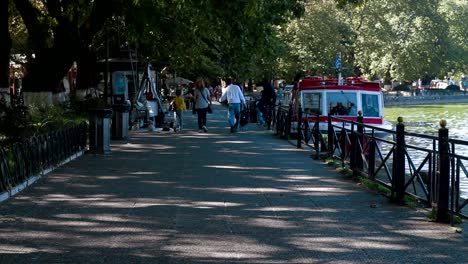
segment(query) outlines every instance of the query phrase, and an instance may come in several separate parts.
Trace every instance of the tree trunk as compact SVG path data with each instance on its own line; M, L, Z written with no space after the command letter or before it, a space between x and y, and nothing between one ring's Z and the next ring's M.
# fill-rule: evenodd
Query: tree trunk
M77 76L77 85L76 90L84 90L90 88L88 87L93 87L97 88L98 81L98 77L97 60L96 55L88 49L82 48L79 55L77 62L78 67Z
M9 71L10 55L12 44L12 42L9 31L9 1L0 1L0 19L1 17L0 26L0 38L2 41L2 46L3 46L0 50L0 88L9 88Z
M384 79L384 84L386 85L390 85L392 84L391 79L390 69L389 69L385 72Z
M36 92L43 91L49 91L58 92L57 88L61 80L65 76L72 65L75 57L67 47L56 47L44 53L39 56L29 65L28 72L23 80L23 90L26 91Z

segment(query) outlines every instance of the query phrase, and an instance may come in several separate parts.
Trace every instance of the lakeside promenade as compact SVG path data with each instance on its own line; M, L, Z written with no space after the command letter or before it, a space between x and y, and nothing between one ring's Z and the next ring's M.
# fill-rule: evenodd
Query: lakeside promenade
M208 133L199 133L196 127L196 117L187 112L185 129L179 133L163 132L132 131L128 142L112 141L111 153L104 155L85 155L57 169L32 186L0 205L0 263L285 263L444 263L451 264L468 263L468 225L464 223L458 227L464 231L458 234L450 225L428 222L427 210L410 208L391 204L386 197L374 193L345 178L322 162L310 159L310 149L297 149L293 143L273 137L272 133L249 123L240 133L230 133L226 119L227 111L223 106L215 105L213 114L208 115Z

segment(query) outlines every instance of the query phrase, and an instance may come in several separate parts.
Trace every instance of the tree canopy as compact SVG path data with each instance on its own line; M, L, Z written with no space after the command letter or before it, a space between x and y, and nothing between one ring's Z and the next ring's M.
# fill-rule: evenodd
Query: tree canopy
M25 26L10 29L17 36L20 31L25 33L27 39L15 39L18 48L13 51L24 54L28 57L27 73L23 82L24 89L34 91L51 90L68 70L75 60L83 70L96 68L88 64L106 56L108 39L112 56L123 48L137 49L140 60L165 62L174 69L190 76L205 76L234 75L244 79L258 74L263 68L257 65L271 66L278 55L280 42L273 33L272 26L287 22L287 18L301 13L301 4L295 0L267 0L217 1L213 0L193 1L157 0L135 1L113 0L90 0L70 1L48 0L11 0L9 15L22 22ZM88 78L87 74L80 73L82 78Z
M468 2L460 0L417 0L413 1L397 0L393 1L379 0L328 0L323 1L309 1L306 7L305 15L301 18L292 20L281 32L282 38L288 45L290 52L280 65L290 72L299 71L311 74L326 74L331 72L337 51L343 53L343 64L349 74L362 74L369 78L382 78L388 82L392 80L408 81L412 80L451 77L467 73L468 58L467 39L467 23Z
M408 80L459 75L468 73L468 46L467 36L468 2L461 0L394 0L248 0L228 1L206 0L193 1L181 0L82 0L72 1L50 0L11 0L2 2L3 21L0 31L4 45L0 52L0 87L8 86L8 63L10 54L21 54L27 57L27 73L23 81L23 89L31 91L52 91L76 60L79 66L79 85L86 89L96 77L96 61L107 56L115 56L123 49L136 49L139 61L157 62L166 64L179 73L189 78L230 75L241 80L279 77L290 79L298 72L310 74L334 74L333 67L337 52L341 52L347 74L363 74L369 78L384 78L388 80Z

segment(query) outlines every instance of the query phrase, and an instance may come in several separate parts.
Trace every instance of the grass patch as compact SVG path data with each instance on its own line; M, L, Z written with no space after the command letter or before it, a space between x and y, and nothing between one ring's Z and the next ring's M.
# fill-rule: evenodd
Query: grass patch
M455 215L453 217L453 223L456 224L462 224L463 222L463 218L459 216Z
M327 158L326 160L325 158L325 163L329 166L333 167L346 178L354 178L354 172L351 170L345 167L343 167L341 163L336 161L332 158Z
M431 221L435 222L437 219L437 210L438 209L434 208L427 214L427 218ZM448 215L448 220L449 220L451 216L453 219L453 224L454 224L458 225L463 223L463 218L457 215Z
M354 176L354 172L351 170L347 168L342 168L344 169L340 172L347 178L353 178Z
M360 183L367 188L378 193L383 194L387 196L390 196L391 192L391 190L387 187L374 181L364 177L360 177L358 178Z
M412 196L406 195L405 196L403 199L405 205L410 207L412 208L416 208L418 204L418 202L416 198Z
M326 159L325 162L327 165L335 168L339 168L343 167L341 165L341 163L335 161L334 159L330 158L328 159Z

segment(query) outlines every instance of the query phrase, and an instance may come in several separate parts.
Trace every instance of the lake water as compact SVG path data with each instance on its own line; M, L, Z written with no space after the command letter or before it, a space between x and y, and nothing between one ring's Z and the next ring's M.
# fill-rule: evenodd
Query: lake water
M409 131L433 135L437 135L439 127L440 129L439 121L444 118L447 122L447 127L449 130L449 137L468 141L468 104L448 104L446 105L429 105L407 106L391 106L385 108L385 119L395 124L399 116L403 117L406 129Z
M406 106L390 106L385 108L385 119L395 124L398 117L403 117L406 131L431 135L437 135L440 127L439 121L444 118L447 122L447 127L449 130L449 137L468 141L468 104L446 104L444 105L428 105ZM468 178L461 174L461 193L463 197L468 197ZM423 140L412 139L411 145L427 146L433 144ZM468 156L468 147L456 148L458 155ZM462 162L468 167L468 162Z

